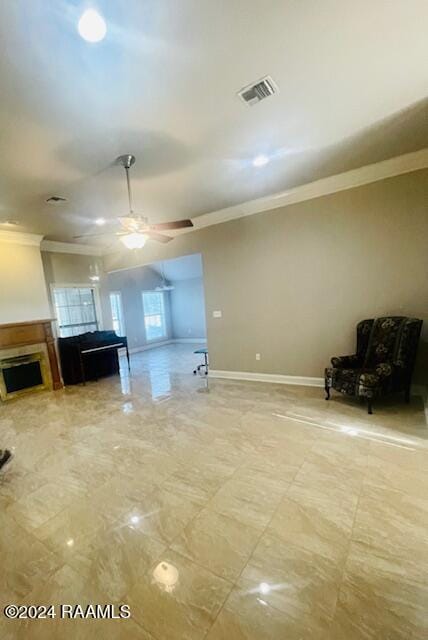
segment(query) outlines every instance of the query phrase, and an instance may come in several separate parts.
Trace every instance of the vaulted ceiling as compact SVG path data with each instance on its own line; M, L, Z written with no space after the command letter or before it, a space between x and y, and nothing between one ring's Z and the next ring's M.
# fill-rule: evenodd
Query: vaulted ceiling
M153 263L150 266L168 281L172 282L186 280L196 278L202 278L203 274L201 254L192 254L176 258Z
M425 0L235 0L128 0L124 2L98 1L95 6L107 20L107 36L101 43L89 44L80 37L75 26L88 2L57 0L15 0L0 3L0 220L15 219L21 223L15 230L41 233L52 239L70 240L75 233L96 232L94 220L102 215L113 225L116 216L126 214L127 204L124 173L113 161L120 154L131 152L138 158L133 173L135 209L155 222L198 215L333 174L428 146L427 102L428 4ZM279 86L279 93L250 108L236 96L239 89L269 73ZM51 195L65 196L68 202L58 207L44 202ZM258 154L266 154L271 162L257 169L251 162Z

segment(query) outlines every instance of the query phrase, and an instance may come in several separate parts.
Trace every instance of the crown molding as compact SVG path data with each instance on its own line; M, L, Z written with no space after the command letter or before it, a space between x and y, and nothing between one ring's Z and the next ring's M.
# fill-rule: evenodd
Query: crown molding
M392 158L328 177L290 189L197 216L192 219L194 227L175 233L176 237L186 233L191 233L207 227L287 206L293 204L336 193L404 174L428 168L428 147L424 149ZM0 231L0 241L31 245L40 246L42 251L85 255L102 256L117 253L117 250L110 249L102 246L42 240L43 236L7 231Z
M96 256L102 256L106 249L98 246L83 244L62 242L43 240L41 243L41 251L60 253L74 254Z
M15 244L29 246L35 246L40 247L43 235L28 233L0 230L0 242L5 243Z
M267 211L357 187L396 176L426 168L428 167L428 147L421 150L396 157L339 174L331 176L287 190L201 215L192 219L194 227L185 232L192 232L202 228Z

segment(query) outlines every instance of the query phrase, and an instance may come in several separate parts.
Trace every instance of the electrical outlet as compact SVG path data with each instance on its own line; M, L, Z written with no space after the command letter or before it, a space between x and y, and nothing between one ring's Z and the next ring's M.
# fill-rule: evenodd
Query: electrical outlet
M257 361L258 359L258 362L261 358L261 354L260 353L256 353L255 357Z
M220 310L214 310L212 316L213 314L213 318L221 318L222 316L222 311Z

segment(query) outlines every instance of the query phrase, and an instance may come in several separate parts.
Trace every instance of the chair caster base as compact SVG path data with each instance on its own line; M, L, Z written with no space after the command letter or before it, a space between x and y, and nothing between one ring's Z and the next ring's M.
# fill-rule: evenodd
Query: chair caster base
M193 371L193 375L197 375L197 373L200 373L200 368L197 368L197 369ZM204 375L208 376L208 371L206 371L208 370L204 371ZM201 368L205 367L203 366L205 365L201 365Z

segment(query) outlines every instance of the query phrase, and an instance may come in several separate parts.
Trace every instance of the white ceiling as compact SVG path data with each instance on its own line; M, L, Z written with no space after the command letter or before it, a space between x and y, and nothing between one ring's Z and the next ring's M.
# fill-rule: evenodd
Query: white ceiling
M112 162L120 154L131 152L138 157L133 172L135 209L155 222L198 215L343 171L428 146L427 102L428 4L426 0L228 0L128 0L124 2L99 1L95 4L107 19L108 31L105 41L91 45L80 39L75 26L88 1L42 0L0 2L0 219L18 219L22 224L17 230L44 234L51 239L70 240L73 234L98 231L92 222L101 215L110 220L126 212L127 202L123 171ZM235 94L242 87L270 73L279 86L280 94L249 108ZM66 196L69 202L60 208L45 204L46 197L53 194ZM261 152L271 157L271 163L256 170L250 161Z
M150 267L165 277L166 280L172 282L190 279L193 278L201 278L203 274L201 254L193 254L180 257L181 258L167 260L150 264Z

